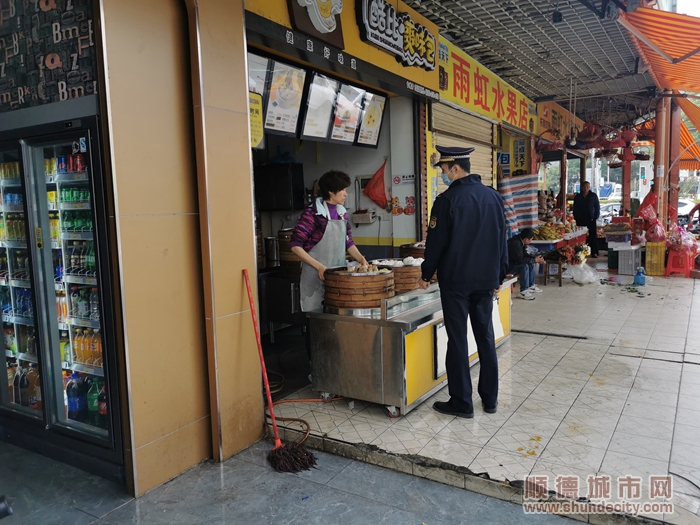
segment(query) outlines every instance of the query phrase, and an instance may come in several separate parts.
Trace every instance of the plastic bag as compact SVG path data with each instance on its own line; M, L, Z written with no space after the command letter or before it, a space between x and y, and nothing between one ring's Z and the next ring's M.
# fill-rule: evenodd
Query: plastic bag
M586 264L580 265L567 265L567 272L573 279L576 283L583 284L597 283L600 279L598 272L590 266Z
M657 218L651 225L647 230L646 234L646 238L647 242L666 242L666 234L665 230L663 226Z
M387 209L389 202L386 193L384 177L386 161L384 163L374 175L364 189L362 193L378 204L383 209Z
M680 226L674 225L669 231L667 239L667 247L672 250L683 252L689 252L694 250L696 243L694 238Z

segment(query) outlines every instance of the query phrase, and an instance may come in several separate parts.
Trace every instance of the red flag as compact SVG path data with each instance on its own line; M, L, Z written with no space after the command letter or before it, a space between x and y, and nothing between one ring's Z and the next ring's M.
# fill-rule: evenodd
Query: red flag
M384 176L386 161L383 164L370 180L363 191L363 194L367 196L376 203L383 209L386 209L388 204L388 199L386 193Z

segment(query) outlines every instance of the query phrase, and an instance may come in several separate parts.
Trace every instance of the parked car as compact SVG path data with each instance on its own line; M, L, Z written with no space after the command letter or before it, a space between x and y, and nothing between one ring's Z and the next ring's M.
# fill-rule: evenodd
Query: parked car
M683 225L687 224L689 214L692 209L696 204L693 200L685 198L679 198L678 203L678 223ZM698 223L698 215L696 212L694 223Z
M608 224L612 223L612 217L618 216L621 207L621 203L608 203L606 204L601 204L600 209L600 215L596 222L597 227L603 227Z

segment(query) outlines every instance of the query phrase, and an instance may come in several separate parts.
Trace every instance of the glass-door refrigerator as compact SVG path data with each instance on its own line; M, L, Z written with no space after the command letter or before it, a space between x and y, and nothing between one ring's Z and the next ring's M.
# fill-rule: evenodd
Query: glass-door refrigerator
M36 444L44 441L65 450L68 462L85 462L86 470L100 471L100 464L123 464L120 431L110 271L106 205L97 135L97 119L91 118L16 131L17 138L7 140L8 132L0 137L0 172L0 293L7 378L6 388L0 389L0 424L31 437Z

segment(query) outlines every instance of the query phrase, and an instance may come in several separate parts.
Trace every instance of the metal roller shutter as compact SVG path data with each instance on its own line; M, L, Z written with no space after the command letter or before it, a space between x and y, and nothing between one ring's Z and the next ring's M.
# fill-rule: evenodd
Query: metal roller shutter
M493 126L491 122L475 117L443 104L433 104L434 118L434 126L437 133L437 145L448 147L474 147L475 151L471 155L471 172L481 175L484 185L492 186L493 158L492 147L488 145L492 143ZM445 187L440 187L440 191L444 191Z

